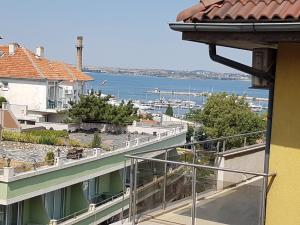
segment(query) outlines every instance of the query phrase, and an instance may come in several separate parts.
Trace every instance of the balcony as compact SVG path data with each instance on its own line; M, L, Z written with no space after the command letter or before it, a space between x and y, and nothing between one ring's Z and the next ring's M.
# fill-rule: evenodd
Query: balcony
M264 225L265 211L265 203L267 191L271 187L272 181L275 177L275 173L264 173L264 152L265 146L264 131L246 134L200 142L171 148L128 155L126 156L131 160L129 214L128 218L115 224L133 225L138 224L144 225L173 224L184 225L189 224L196 225ZM141 193L139 189L152 179L159 181L156 187L152 187L152 195ZM164 157L154 157L150 155L158 151L162 153ZM233 143L239 143L239 147L231 148Z

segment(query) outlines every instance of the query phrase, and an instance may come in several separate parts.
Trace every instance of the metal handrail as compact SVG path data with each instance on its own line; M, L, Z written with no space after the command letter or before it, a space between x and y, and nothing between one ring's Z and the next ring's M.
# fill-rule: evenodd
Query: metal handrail
M178 165L191 167L198 168L208 169L218 171L231 172L235 173L244 174L250 175L267 177L274 176L277 174L275 173L263 173L253 172L242 170L241 170L226 168L217 167L204 165L195 164L187 163L180 162L167 160L157 159L146 157L141 157L133 155L125 155L125 157L138 160L146 160L151 161L168 164L173 164Z
M70 219L76 219L77 217L78 216L83 214L84 213L89 212L89 209L90 207L83 209L66 216L61 218L57 220L57 223L61 223L66 221ZM121 197L122 196L126 193L121 192L117 194L100 202L95 204L96 203L91 203L90 206L91 204L95 205L96 208L100 206L110 202L117 198Z
M254 176L255 177L261 177L263 180L263 190L266 191L267 189L266 181L268 180L268 177L275 177L277 173L264 173L248 171L244 170L213 166L197 164L195 164L196 156L197 149L194 147L198 144L205 144L224 140L225 141L230 138L243 137L256 134L262 134L266 131L258 131L249 133L236 135L208 140L181 145L177 145L163 149L159 149L141 152L142 153L129 154L124 157L130 159L131 163L130 176L131 182L130 187L129 216L129 220L133 225L136 224L137 214L136 202L137 188L137 173L138 163L142 161L149 161L161 163L164 165L164 182L163 189L164 193L163 198L163 210L166 206L166 185L167 165L177 165L185 167L188 167L192 169L192 217L192 224L195 225L196 199L197 196L196 191L196 177L197 169L204 169L216 171L220 171ZM193 153L193 163L180 162L168 160L168 152L175 148L183 147L184 146L194 146L191 150ZM165 159L158 159L144 156L142 155L152 152L165 152ZM261 224L263 224L264 218L265 205L263 203L260 208L260 218ZM264 202L264 196L262 195L261 201Z
M214 142L227 140L233 138L244 137L257 134L262 134L266 133L266 130L262 131L259 131L247 133L235 135L224 137L217 138L205 140L203 141L193 142L184 144L174 145L166 148L162 148L151 150L149 150L141 152L131 154L131 156L145 154L145 153L149 153L166 150L168 149L175 148L184 147L182 146L189 147L191 146L205 144Z

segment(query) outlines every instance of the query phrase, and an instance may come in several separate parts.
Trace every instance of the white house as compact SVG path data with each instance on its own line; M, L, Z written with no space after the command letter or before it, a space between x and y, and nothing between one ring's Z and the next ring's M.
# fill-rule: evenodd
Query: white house
M49 60L44 57L44 48L40 47L36 49L36 54L17 44L10 44L5 46L0 46L0 95L6 98L9 104L10 109L19 121L28 123L43 122L60 122L62 119L59 112L70 107L69 102L78 100L80 95L86 93L86 83L94 79L83 73L72 66L61 62L53 61Z

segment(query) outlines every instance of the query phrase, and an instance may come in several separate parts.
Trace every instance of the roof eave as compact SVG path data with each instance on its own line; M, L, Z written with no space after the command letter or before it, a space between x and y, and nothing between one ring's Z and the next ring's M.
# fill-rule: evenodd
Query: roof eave
M204 22L202 23L170 23L169 25L172 30L182 32L183 36L183 40L192 41L209 44L215 44L228 47L250 50L257 48L277 48L277 44L281 42L300 42L300 22L258 22L236 23L212 22Z
M193 32L199 31L206 32L204 31L223 32L295 32L300 31L300 22L258 22L236 23L213 22L212 22L205 22L201 23L170 23L169 25L172 30L183 32L190 31L195 31Z

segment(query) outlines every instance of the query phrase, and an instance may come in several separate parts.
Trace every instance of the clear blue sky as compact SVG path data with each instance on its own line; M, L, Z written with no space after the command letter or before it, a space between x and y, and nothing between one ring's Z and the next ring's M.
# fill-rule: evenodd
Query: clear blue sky
M175 22L176 15L182 10L198 2L198 0L84 0L53 0L49 1L41 0L1 0L0 35L4 37L0 44L6 44L10 42L17 42L30 49L34 49L38 46L44 46L46 57L72 63L76 62L75 53L76 36L81 34L84 38L84 65L107 66L134 68L157 68L190 70L201 69L231 72L231 69L212 62L209 58L207 46L200 44L182 41L180 33L169 30L168 22ZM221 53L245 63L249 63L251 58L249 53L235 50L221 50Z

